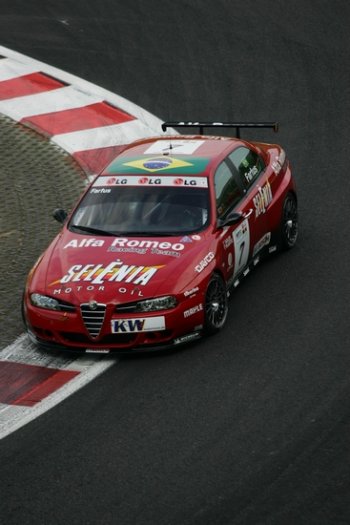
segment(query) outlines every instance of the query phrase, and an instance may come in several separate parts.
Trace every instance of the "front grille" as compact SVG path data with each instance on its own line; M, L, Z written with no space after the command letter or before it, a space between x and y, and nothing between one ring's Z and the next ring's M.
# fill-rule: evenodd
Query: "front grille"
M96 338L100 332L104 321L106 309L106 305L98 303L85 303L80 305L82 317L85 325L91 337Z

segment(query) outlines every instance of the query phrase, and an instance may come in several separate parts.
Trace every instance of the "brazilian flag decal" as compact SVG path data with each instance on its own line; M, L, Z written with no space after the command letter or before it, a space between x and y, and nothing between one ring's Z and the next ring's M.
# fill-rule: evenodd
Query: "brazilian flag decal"
M124 158L118 158L110 164L106 170L106 173L111 174L136 174L148 172L150 173L167 172L171 172L172 174L191 175L202 173L205 169L209 161L209 158L191 158L190 162L186 160L171 157L163 155L165 156L150 157Z

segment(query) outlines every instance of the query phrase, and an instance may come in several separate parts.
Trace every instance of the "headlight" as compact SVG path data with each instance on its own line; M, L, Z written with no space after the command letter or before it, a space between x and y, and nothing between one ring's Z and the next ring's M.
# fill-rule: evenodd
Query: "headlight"
M153 311L170 309L175 307L177 303L176 298L172 296L165 296L161 297L137 302L137 311L146 312Z
M47 296L36 293L32 293L30 297L31 303L35 306L51 310L60 310L60 305L58 301L57 300Z

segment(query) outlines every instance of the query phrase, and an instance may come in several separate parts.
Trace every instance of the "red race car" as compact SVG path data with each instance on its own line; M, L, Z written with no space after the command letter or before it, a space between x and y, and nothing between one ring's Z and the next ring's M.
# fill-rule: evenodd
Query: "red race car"
M231 292L266 253L293 247L298 236L298 222L296 189L285 152L279 145L245 141L238 138L241 127L277 127L277 123L205 123L172 122L163 124L163 131L170 127L199 127L201 135L168 135L137 141L126 147L90 185L68 218L64 210L56 210L54 217L64 224L63 228L30 272L24 293L23 312L26 326L32 340L46 348L98 353L143 351L175 346L218 331L224 326L228 312L228 298ZM203 136L203 128L210 127L223 128L236 127L237 137Z

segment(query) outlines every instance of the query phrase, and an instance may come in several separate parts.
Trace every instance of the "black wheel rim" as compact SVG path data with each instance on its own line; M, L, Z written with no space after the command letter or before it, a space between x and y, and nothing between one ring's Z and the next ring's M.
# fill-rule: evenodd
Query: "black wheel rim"
M294 198L291 197L286 200L284 210L284 232L285 238L289 246L293 246L297 240L298 232L298 219L297 204Z
M225 321L227 314L227 296L224 284L222 282L219 278L212 280L208 287L206 299L206 317L208 322L213 328L217 329L221 328Z

